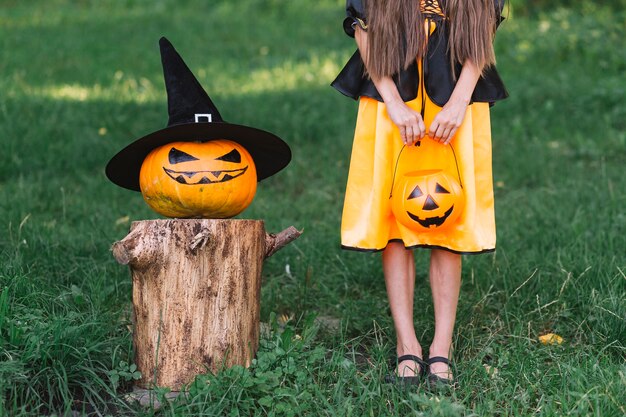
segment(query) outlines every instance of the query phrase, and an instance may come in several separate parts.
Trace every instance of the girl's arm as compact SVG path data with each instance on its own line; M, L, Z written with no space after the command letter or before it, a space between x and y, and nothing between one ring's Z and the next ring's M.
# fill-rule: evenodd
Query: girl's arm
M411 145L425 136L426 132L425 126L420 113L416 112L407 106L401 98L396 86L391 77L387 76L379 79L372 78L373 83L383 99L386 106L388 115L394 124L399 128L401 137L404 144ZM355 32L355 38L362 57L366 57L368 52L367 36L367 32L357 26ZM368 60L364 59L364 62Z
M471 97L477 82L481 75L481 71L473 62L468 60L464 64L459 78L450 98L439 113L435 117L430 126L428 135L433 139L441 143L448 144L454 136L463 121L467 107L470 103Z

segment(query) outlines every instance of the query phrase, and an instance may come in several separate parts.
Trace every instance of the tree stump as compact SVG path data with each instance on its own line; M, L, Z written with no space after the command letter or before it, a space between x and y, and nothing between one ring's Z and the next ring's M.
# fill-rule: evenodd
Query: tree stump
M261 272L264 259L299 236L301 232L292 227L276 235L266 235L263 220L171 219L133 222L128 235L112 247L113 254L118 263L130 265L133 286L134 334L135 363L143 376L137 385L144 388L167 387L175 391L192 381L197 374L217 371L236 364L248 366L256 353L259 341Z

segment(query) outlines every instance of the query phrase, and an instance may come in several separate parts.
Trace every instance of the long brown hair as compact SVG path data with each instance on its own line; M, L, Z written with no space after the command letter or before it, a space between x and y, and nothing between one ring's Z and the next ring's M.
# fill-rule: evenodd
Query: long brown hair
M469 59L482 70L495 63L495 55L493 45L495 30L496 11L493 0L448 0L445 13L449 20L450 29L449 36L449 48L451 64L462 63Z
M393 75L406 68L427 52L427 37L424 29L424 18L420 10L420 0L366 0L365 4L368 21L368 54L364 57L369 75L374 78ZM495 9L493 0L447 0L444 12L448 19L450 27L449 42L449 50L452 67L457 63L463 63L469 59L482 69L495 62L493 47L493 38L495 30Z
M394 74L407 67L419 56L423 56L426 49L426 37L423 30L417 30L419 22L424 22L419 5L419 0L367 0L365 3L368 20L368 53L365 59L370 77L377 78Z

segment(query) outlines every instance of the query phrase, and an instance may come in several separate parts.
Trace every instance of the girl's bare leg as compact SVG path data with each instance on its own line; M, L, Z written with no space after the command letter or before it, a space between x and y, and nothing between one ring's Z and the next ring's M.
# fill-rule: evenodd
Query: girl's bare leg
M430 274L430 282L434 306L435 322L435 335L429 350L429 357L441 356L449 359L452 349L452 341L461 282L461 256L444 250L437 250L433 249L431 253ZM444 378L452 378L453 376L448 366L443 363L434 363L430 368L430 372Z
M383 252L383 268L388 297L397 337L397 357L407 354L411 354L422 358L422 348L417 339L415 332L413 320L413 309L415 278L415 265L412 251L406 249L402 243L390 242ZM399 376L415 376L420 370L413 361L404 361L398 365L397 372Z

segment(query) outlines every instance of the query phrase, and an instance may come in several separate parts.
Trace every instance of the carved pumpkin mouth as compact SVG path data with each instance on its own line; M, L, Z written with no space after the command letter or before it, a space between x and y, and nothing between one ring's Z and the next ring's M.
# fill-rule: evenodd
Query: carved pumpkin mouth
M443 224L453 211L455 205L452 205L442 216L436 217L432 217L421 219L417 216L407 211L408 216L418 223L423 227L428 228L432 226L437 227L441 226Z
M176 171L163 167L164 170L169 177L181 184L188 185L219 183L229 181L244 174L248 168L248 166L241 169L210 171Z

